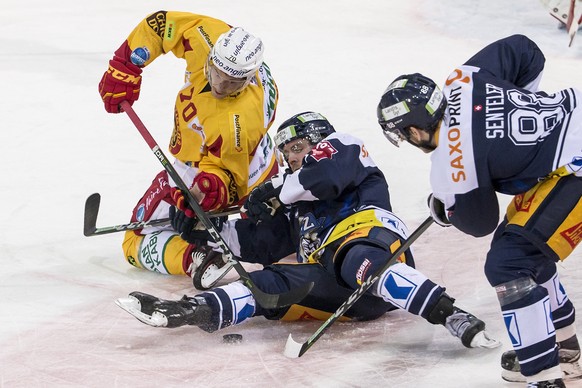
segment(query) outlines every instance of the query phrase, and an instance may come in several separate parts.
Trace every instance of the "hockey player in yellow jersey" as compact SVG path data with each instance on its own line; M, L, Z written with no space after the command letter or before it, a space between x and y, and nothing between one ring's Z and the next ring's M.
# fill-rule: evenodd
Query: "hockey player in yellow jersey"
M140 22L116 51L99 84L99 92L108 113L121 113L120 102L127 101L132 105L139 97L143 69L158 57L169 52L186 61L185 85L180 89L176 98L173 122L174 127L168 149L175 158L174 166L204 210L213 211L241 204L252 189L278 171L272 142L267 133L274 119L278 96L277 88L268 67L263 61L264 46L261 40L239 27L232 28L229 24L211 17L183 12L157 11ZM126 232L122 247L127 261L137 267L161 273L194 276L200 262L216 257L206 244L208 232L195 228L189 235L177 234L171 226L165 227L150 227L137 231ZM157 176L133 210L132 221L141 221L171 217L174 224L176 214L192 216L185 206L181 193L163 170ZM226 273L229 267L225 266L212 279L213 284Z

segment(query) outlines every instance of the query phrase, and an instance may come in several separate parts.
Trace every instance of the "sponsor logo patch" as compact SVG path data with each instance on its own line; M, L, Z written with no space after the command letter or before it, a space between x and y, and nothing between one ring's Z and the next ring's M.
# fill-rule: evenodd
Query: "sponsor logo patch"
M535 192L528 198L526 198L525 194L519 194L514 197L514 203L515 207L518 212L522 212L529 213L531 209L533 203L537 192Z
M136 220L140 222L144 220L145 210L145 205L141 203L137 210L136 215Z
M166 20L166 11L161 11L155 13L147 18L146 21L149 26L159 37L163 39L165 34Z
M242 130L240 120L240 115L238 114L234 114L233 117L234 134L235 138L235 150L240 153L243 149L241 145L241 132Z
M172 40L174 35L175 26L175 22L173 21L168 21L167 23L165 35L165 39L170 40Z
M199 33L202 37L206 43L209 47L210 48L214 47L209 35L208 34L204 29L203 26L198 26L197 29Z
M147 47L140 47L133 50L133 51L130 55L130 59L132 63L140 67L143 67L146 62L150 59L150 53Z
M562 232L561 233L562 237L570 244L572 248L574 248L579 244L582 239L582 222Z
M361 285L365 278L365 276L369 268L370 268L371 262L366 258L362 264L361 264L356 273L356 280L358 285Z

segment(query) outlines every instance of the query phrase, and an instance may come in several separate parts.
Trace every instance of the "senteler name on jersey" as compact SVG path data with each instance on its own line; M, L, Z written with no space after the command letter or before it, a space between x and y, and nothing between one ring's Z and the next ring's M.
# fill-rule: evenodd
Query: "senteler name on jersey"
M498 137L503 138L505 134L505 120L504 107L505 101L503 89L489 83L484 84L486 88L485 107L485 120L486 138L493 138Z

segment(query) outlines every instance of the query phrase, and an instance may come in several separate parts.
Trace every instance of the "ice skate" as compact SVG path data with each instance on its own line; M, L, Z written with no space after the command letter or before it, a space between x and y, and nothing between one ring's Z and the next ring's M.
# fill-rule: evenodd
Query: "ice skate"
M582 379L582 369L579 363L580 355L580 347L576 336L574 335L568 339L558 343L558 356L563 375L563 379L567 381ZM526 378L521 373L519 362L515 351L511 350L502 354L501 362L502 370L502 378L507 381L514 382L525 382Z
M211 310L203 298L193 298L185 296L180 301L172 301L161 299L151 295L139 292L131 292L127 298L120 298L115 301L117 305L142 322L151 326L173 328L188 325L202 326L208 324L211 318Z
M452 335L460 339L464 347L473 348L479 347L484 348L494 348L500 346L500 342L490 337L485 330L485 323L471 314L453 305L455 300L445 293L443 293L427 318L430 323L444 325Z
M191 272L194 287L199 290L206 290L215 286L217 282L223 278L229 271L232 267L232 264L224 261L222 254L213 250L208 246L204 246L194 250L192 253L192 268L196 268Z
M527 388L566 388L566 385L565 385L563 380L559 378L558 379L541 381L539 382L531 382L527 384Z
M445 326L451 334L461 339L463 345L468 348L474 348L478 347L487 348L494 348L500 346L500 342L490 337L488 333L485 330L485 323L471 314L464 311L454 306L454 312L446 318Z

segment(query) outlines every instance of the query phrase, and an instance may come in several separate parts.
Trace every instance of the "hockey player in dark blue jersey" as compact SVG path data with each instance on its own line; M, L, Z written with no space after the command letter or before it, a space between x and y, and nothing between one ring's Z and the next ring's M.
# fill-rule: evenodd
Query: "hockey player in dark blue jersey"
M377 110L379 122L388 140L397 146L403 140L431 154L431 184L433 192L428 200L434 219L442 226L453 225L463 232L476 236L485 236L495 231L485 265L485 274L496 291L508 333L514 349L502 355L502 377L510 381L526 381L533 387L563 387L563 379L582 378L579 364L580 350L575 331L575 310L558 277L556 262L565 259L581 241L582 229L582 92L576 89L565 89L551 95L537 90L546 59L536 44L523 35L514 35L490 44L452 72L445 82L442 92L432 80L420 74L403 75L395 79L384 92ZM499 226L499 205L496 192L515 196Z
M305 112L294 116L280 126L274 140L289 166L287 174L274 177L252 191L245 205L249 218L226 222L221 233L235 254L245 261L258 261L261 257L268 264L295 252L298 263L275 263L249 275L258 288L267 293L283 293L311 281L315 284L310 293L300 302L289 307L267 310L256 303L250 290L240 280L178 301L166 301L138 291L116 301L118 305L143 322L152 326L171 327L194 325L210 332L259 316L277 320L326 319L348 298L359 285L386 263L408 235L405 223L392 213L386 180L359 139L346 134L338 133L322 115L312 112ZM343 319L364 320L374 319L397 307L421 316L431 323L443 325L467 347L494 347L500 344L486 335L484 322L455 306L445 290L415 269L412 253L409 249L381 276L380 280L347 311Z

